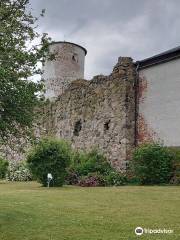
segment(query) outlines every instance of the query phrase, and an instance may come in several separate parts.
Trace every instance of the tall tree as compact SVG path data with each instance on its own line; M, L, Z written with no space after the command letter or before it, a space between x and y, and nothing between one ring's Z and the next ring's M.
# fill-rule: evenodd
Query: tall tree
M38 62L43 62L48 50L48 45L50 40L47 36L47 34L38 35L36 28L36 23L39 19L32 15L32 11L30 9L29 0L1 0L0 3L0 140L4 143L14 136L17 139L23 136L28 136L33 125L35 114L34 108L40 103L38 94L42 89L42 84L39 82L34 82L29 80L30 77L36 74L41 74L41 71L38 66ZM36 42L40 41L35 45L31 43ZM45 13L42 10L41 17Z

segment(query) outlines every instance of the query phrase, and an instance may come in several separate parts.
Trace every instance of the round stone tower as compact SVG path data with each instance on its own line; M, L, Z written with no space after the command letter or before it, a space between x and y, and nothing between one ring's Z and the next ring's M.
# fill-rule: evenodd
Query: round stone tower
M73 80L79 79L83 79L84 77L84 69L85 55L87 54L87 50L81 46L77 44L69 42L54 42L50 44L50 53L55 53L55 60L52 61L48 60L45 62L43 77L45 84L46 90L45 97L51 99L51 100L55 99L64 92L64 91Z

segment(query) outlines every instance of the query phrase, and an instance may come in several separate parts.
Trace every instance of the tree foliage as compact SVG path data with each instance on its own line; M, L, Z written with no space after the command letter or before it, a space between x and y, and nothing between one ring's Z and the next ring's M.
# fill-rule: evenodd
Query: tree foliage
M29 0L1 0L0 3L0 140L4 142L7 141L11 137L21 138L22 136L31 132L30 130L33 124L35 114L34 109L40 103L38 94L42 89L42 84L39 82L34 82L29 80L30 77L36 74L41 74L41 70L38 66L38 62L43 63L48 50L48 44L50 40L46 34L39 35L36 30L36 23L38 19L32 15L29 4ZM33 42L38 42L38 44L33 44ZM41 15L45 14L43 10Z

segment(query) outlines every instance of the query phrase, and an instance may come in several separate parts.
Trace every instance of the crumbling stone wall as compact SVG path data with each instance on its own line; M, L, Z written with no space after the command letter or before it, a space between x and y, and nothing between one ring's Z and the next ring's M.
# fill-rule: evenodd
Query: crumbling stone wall
M134 87L136 75L135 67L131 58L122 58L120 57L112 73L108 76L101 75L94 77L91 81L83 80L76 80L71 83L68 89L54 102L47 105L43 110L44 112L41 127L42 127L41 134L50 135L69 140L74 148L88 150L94 147L98 147L107 157L113 166L120 171L124 171L130 158L133 147L134 149L135 133L135 94Z

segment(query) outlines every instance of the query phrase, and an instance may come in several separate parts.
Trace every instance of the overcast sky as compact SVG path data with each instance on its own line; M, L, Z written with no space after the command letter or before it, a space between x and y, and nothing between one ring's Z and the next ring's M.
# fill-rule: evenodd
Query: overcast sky
M119 56L130 56L135 60L139 60L180 45L180 0L30 0L35 14L45 7L46 11L45 17L39 23L40 31L47 32L52 39L56 41L60 41L64 40L73 42L81 45L87 49L88 53L86 57L85 72L85 76L88 80L95 75L100 74L109 74L116 63Z

